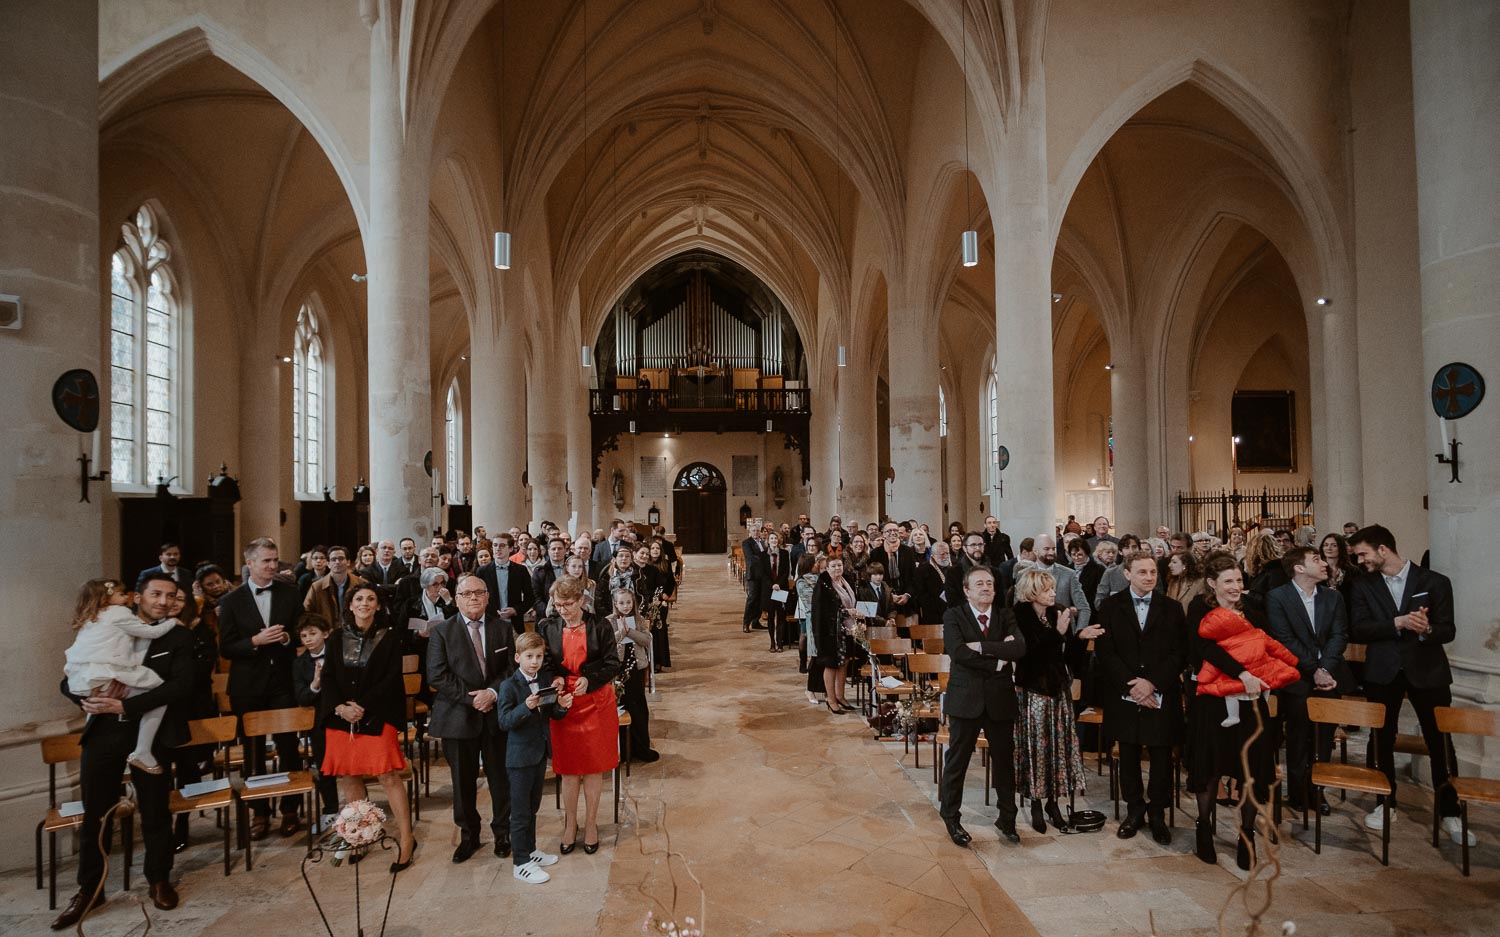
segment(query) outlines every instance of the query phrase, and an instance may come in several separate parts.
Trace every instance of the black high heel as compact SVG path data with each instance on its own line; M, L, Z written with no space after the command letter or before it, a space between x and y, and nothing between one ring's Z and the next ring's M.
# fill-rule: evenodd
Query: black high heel
M578 842L578 831L575 825L575 834L571 839L561 842L559 848L560 854L565 855L571 854L577 846Z
M1046 825L1043 815L1042 802L1036 799L1032 799L1031 804L1031 824L1034 830L1039 833L1045 833L1046 829Z
M1198 819L1196 829L1195 855L1203 862L1209 864L1216 864L1217 856L1214 838L1215 833L1214 822L1210 819Z
M1046 815L1050 823L1060 832L1067 832L1069 828L1068 823L1063 817L1056 801L1050 800L1045 803L1045 809Z
M1237 843L1236 858L1237 867L1244 871L1249 871L1253 863L1254 833L1248 830L1243 832Z
M418 845L417 841L413 840L411 853L405 862L399 861L399 848L398 851L398 861L393 862L390 867L391 874L394 875L410 867L414 863Z
M596 854L601 844L596 842L597 843L583 843L583 852L588 855Z

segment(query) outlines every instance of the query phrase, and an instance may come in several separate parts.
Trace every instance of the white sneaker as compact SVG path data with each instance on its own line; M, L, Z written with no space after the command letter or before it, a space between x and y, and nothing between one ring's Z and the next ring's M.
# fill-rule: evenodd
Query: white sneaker
M1458 817L1444 817L1441 822L1442 829L1448 833L1453 843L1462 845L1464 837L1464 831ZM1468 846L1473 847L1477 845L1477 838L1472 830L1467 832Z
M1372 830L1379 831L1384 828L1384 808L1378 806L1364 818L1364 823L1365 827ZM1393 822L1397 817L1397 812L1394 808L1390 810L1390 818Z
M560 860L557 855L546 853L540 850L534 850L530 855L530 861L540 867L548 867L555 864Z
M319 833L326 832L333 824L337 818L337 814L322 814L318 821L315 832Z
M550 880L550 874L543 870L534 860L518 866L514 866L513 877L518 880L530 884L543 884Z

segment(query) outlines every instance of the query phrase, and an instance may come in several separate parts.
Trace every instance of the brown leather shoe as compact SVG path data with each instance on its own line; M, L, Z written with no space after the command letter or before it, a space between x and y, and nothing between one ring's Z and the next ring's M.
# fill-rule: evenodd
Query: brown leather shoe
M74 928L87 912L102 905L105 899L102 893L90 903L93 892L78 891L61 914L51 925L52 930L62 930Z
M283 816L279 830L281 837L289 837L296 834L301 828L300 819L295 815L288 814Z
M177 907L179 903L179 896L169 881L165 881L149 883L148 893L155 907L161 910L171 910Z
M249 829L250 838L254 841L264 840L269 835L269 818L265 816L257 815L250 820Z

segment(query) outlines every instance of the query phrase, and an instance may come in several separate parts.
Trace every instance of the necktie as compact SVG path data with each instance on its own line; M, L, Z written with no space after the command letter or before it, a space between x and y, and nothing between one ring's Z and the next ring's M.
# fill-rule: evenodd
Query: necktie
M988 624L989 616L986 614L981 614L977 616L983 634L986 638L988 634Z
M488 679L486 662L479 622L469 621L468 626L472 644L478 660L481 673L484 679Z

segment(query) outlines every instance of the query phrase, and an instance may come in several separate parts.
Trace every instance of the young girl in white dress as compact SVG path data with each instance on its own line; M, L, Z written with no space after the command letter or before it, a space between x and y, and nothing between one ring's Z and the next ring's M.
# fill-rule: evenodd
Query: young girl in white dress
M150 641L167 633L178 624L177 619L167 619L154 625L143 622L129 609L130 592L119 581L94 578L81 587L72 626L78 635L66 652L65 672L71 693L85 698L114 680L130 688L129 696L135 696L160 685L163 681L159 675L142 664ZM136 747L127 760L130 765L152 774L160 774L162 769L150 750L165 713L165 705L147 710L140 718Z

